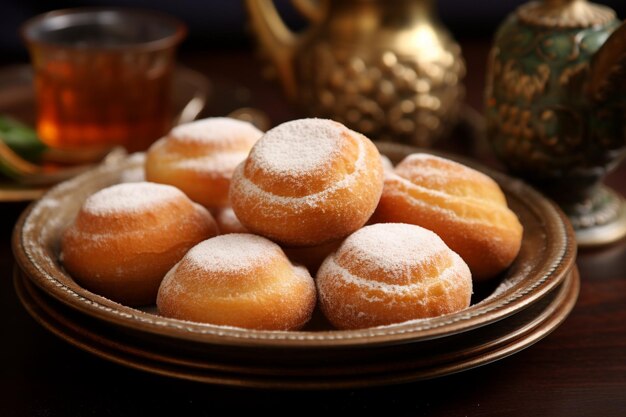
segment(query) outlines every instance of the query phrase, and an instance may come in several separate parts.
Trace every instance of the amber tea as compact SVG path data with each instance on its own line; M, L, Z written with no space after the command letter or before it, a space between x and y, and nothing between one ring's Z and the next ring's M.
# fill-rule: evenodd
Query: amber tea
M43 141L53 147L65 149L89 149L122 145L132 151L144 149L170 129L173 118L170 97L175 48L183 38L185 31L183 24L171 17L151 12L119 9L73 9L48 13L26 22L23 32L31 53L35 74L35 87L37 99L37 130Z

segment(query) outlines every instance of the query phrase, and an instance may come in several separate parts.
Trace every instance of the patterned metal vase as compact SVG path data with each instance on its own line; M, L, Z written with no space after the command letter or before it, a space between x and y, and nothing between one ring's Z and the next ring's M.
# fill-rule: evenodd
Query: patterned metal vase
M626 62L626 31L611 9L581 0L547 0L542 2L532 2L522 6L506 19L497 32L490 57L486 94L486 112L488 137L497 155L513 173L533 183L557 201L570 217L580 245L608 244L626 234L626 212L622 198L602 185L602 179L623 157L626 144L625 116L626 112L625 66Z

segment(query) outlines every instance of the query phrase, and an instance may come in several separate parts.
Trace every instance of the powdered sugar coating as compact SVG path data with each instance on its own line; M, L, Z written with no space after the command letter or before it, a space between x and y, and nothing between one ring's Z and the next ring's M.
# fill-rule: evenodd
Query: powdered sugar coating
M173 185L180 189L191 199L210 209L228 206L228 191L232 174L237 165L246 159L250 150L263 133L250 123L228 118L209 118L178 126L172 130L169 134L153 144L148 151L145 167L147 177L150 181Z
M133 167L128 169L124 170L120 173L120 182L128 183L129 182L146 182L144 165L146 157L145 153L141 152L137 152L128 156L129 165Z
M237 216L246 229L290 246L313 246L342 238L361 227L370 217L379 201L382 190L383 176L380 155L374 144L364 136L330 120L316 119L303 119L287 123L312 132L310 140L290 142L288 136L279 135L281 142L274 144L276 149L259 150L273 147L265 140L273 134L271 130L253 148L248 159L235 169L230 188L230 202ZM314 151L317 142L324 144ZM329 160L320 161L322 155ZM293 160L283 163L284 158ZM332 135L318 137L314 135Z
M256 165L265 171L281 175L292 175L297 176L303 173L321 169L328 165L340 151L340 141L343 135L349 130L338 123L323 119L301 119L284 123L268 131L251 151L251 157Z
M377 224L365 227L357 231L347 238L338 251L369 266L375 266L384 270L387 279L394 283L399 283L411 275L411 269L418 265L425 263L443 251L448 251L448 247L435 233L419 226L404 224Z
M469 201L477 199L479 203L493 205L506 204L503 194L494 180L481 172L451 160L426 153L416 153L409 155L396 166L394 172L401 177L410 181L416 185L427 185L431 191L444 192L449 195L465 198Z
M249 270L251 267L265 264L272 256L281 250L279 246L272 242L262 237L250 234L236 233L218 236L200 243L194 247L186 254L184 259L187 265L200 271L215 271L232 272Z
M252 143L262 136L263 132L258 129L251 123L231 118L221 117L213 117L199 120L177 126L169 133L168 137L180 143L212 145L217 148L224 145L228 149L232 148L232 144L244 141L248 142L252 139Z
M341 277L341 282L337 286L351 285L363 288L369 291L378 292L388 295L393 295L408 296L422 292L431 284L443 284L446 291L452 291L456 285L455 281L459 271L467 270L467 265L463 262L462 258L453 252L451 265L441 271L436 280L421 280L404 283L383 282L354 274L344 267L338 264L335 257L329 257L324 264L324 274L329 274ZM329 293L325 293L325 300L332 302L332 297L328 297ZM423 301L417 300L418 303Z
M390 173L394 171L394 166L390 159L385 155L381 154L380 156L382 165L385 172L386 173Z
M165 316L215 324L257 329L286 330L299 328L310 319L316 301L315 286L312 278L305 268L293 266L278 246L269 240L250 234L228 234L204 241L190 250L178 264L167 273L160 286L157 302L159 312Z
M316 207L320 204L325 202L330 196L338 190L348 188L360 178L364 174L365 162L365 152L363 143L358 142L358 158L355 163L355 169L351 174L344 176L341 180L318 192L299 197L275 195L263 189L248 179L244 174L244 164L239 165L236 170L240 180L235 185L236 191L241 193L249 198L265 200L275 204L288 206L296 210L300 207Z
M472 289L471 275L468 267L458 254L449 249L437 235L418 226L403 224L376 224L361 229L346 239L338 251L326 259L318 272L316 281L322 309L329 320L339 328L351 329L375 326L440 315L456 311L469 306Z
M163 205L181 198L188 199L179 189L172 186L147 182L134 182L132 183L121 183L101 190L87 198L83 207L83 211L90 214L103 216L118 213L137 213L151 210L156 206Z
M248 231L245 228L241 223L234 212L232 207L227 207L221 210L220 210L216 218L220 231L220 234L237 233L244 233Z
M410 205L442 218L469 225L488 225L492 227L497 227L510 224L513 214L509 209L503 193L495 181L485 174L453 161L433 155L421 153L408 155L396 168L394 174L388 174L386 178L387 185L384 190L384 198L407 198ZM494 235L488 238L497 243L501 236Z
M171 166L175 169L193 171L214 177L230 177L238 164L245 160L248 155L248 151L219 151L211 154L192 158L187 158L172 162Z
M453 219L469 224L480 224L485 222L478 218L463 216L456 212L448 205L437 205L425 199L419 198L415 198L406 191L412 189L416 190L421 194L430 198L452 202L458 201L459 197L452 196L445 192L415 184L409 180L394 173L387 173L385 178L386 184L383 193L383 197L406 198L410 205L414 207L420 207L438 215L443 218L447 217ZM483 200L474 199L479 206L483 205ZM471 197L462 200L464 202L472 201ZM488 202L484 202L484 204L491 204ZM389 186L391 183L394 187Z
M385 179L385 187L375 215L375 221L384 222L401 222L421 225L434 231L468 263L475 280L487 279L493 277L510 265L517 255L522 240L523 228L514 212L508 208L505 195L495 181L485 174L466 166L450 160L426 154L414 154L406 157L395 169L395 174L388 174Z

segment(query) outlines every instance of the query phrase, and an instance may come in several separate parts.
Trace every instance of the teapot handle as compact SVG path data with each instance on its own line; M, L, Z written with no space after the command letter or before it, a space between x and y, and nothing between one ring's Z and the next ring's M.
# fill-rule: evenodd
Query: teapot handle
M608 93L616 90L622 93L626 93L626 82L623 81L626 74L626 21L613 32L592 58L590 65L590 71L587 86L587 92L590 98L596 102L601 102L605 100Z
M273 0L246 0L246 6L251 19L252 27L261 45L267 52L277 71L286 94L292 101L297 95L297 87L293 64L293 58L304 35L295 34L286 25L279 14ZM323 18L328 2L324 0L320 1L310 0L292 0L294 7L303 15L313 23L319 23Z

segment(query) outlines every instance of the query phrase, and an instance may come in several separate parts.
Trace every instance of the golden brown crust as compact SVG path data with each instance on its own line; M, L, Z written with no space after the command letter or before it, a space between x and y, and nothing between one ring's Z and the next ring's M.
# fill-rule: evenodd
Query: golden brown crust
M423 154L417 154L408 157L397 166L394 174L387 174L382 197L374 217L375 222L399 222L419 225L434 231L455 251L467 262L475 280L483 280L493 277L508 267L518 254L521 244L523 229L517 217L507 206L505 197L498 185L489 177L470 168L449 160Z
M152 207L131 212L120 210L113 210L103 213L93 212L83 208L79 212L75 221L63 234L61 243L63 266L78 283L93 292L126 305L146 305L154 303L160 282L170 268L179 261L189 248L201 241L217 234L217 227L212 217L206 209L190 201L182 192L178 192L178 197L166 200Z
M148 150L145 167L147 180L175 186L183 191L193 200L210 209L227 206L230 181L233 171L238 164L246 158L249 151L263 133L249 123L227 118L209 118L182 125L174 129L166 136L158 141Z
M307 246L291 247L283 246L282 248L287 256L291 261L292 263L304 265L313 276L316 273L323 261L327 258L329 254L337 250L343 240L338 240L325 243L320 245L312 246Z
M205 241L195 247L168 273L159 290L157 305L161 314L168 317L192 321L254 329L275 330L294 330L303 326L310 318L316 302L316 294L313 280L304 267L294 267L279 247L268 240L258 236L247 234L229 234Z
M459 256L447 247L434 233L417 226L405 224L376 224L362 229L347 238L339 249L325 260L317 274L316 281L322 311L334 326L341 329L356 329L402 322L409 320L437 316L461 310L469 306L472 290L471 274L467 266Z
M312 246L340 239L364 225L375 209L382 191L383 171L378 151L370 140L338 123L328 120L304 119L285 123L270 131L255 145L248 159L236 169L231 184L230 195L232 207L242 224L250 231L270 238L288 246Z

